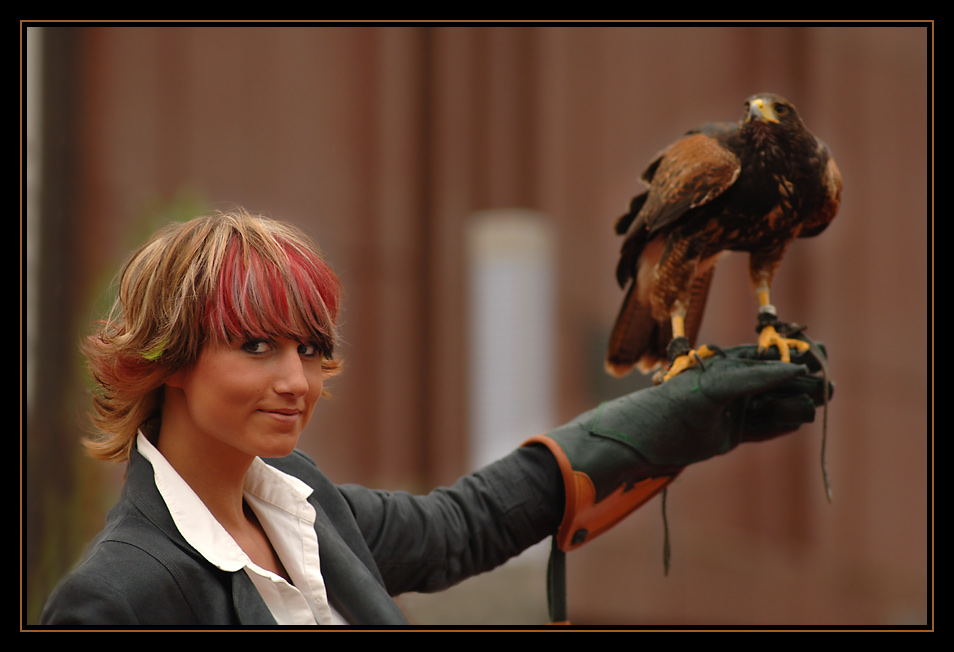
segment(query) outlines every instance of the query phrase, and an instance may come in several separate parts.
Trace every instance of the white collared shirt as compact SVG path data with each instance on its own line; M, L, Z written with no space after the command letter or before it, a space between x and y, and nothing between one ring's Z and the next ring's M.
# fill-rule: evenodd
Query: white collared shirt
M226 572L246 571L279 625L343 625L348 623L330 606L320 569L317 535L314 528L316 512L307 499L313 490L302 481L268 465L259 458L254 460L246 477L244 489L245 498L259 520L292 582L254 564L216 519L201 500L155 447L140 431L138 438L138 450L153 466L156 484L182 536L209 562Z

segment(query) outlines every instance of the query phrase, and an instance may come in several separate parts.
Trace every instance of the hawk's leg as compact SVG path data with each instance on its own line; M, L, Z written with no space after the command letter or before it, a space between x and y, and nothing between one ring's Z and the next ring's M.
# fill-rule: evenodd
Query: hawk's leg
M778 349L781 361L790 362L790 349L796 349L800 354L808 350L809 344L802 340L785 337L791 329L789 325L785 324L778 319L775 308L769 301L769 292L766 286L761 286L758 291L758 296L760 305L757 330L759 334L758 343L758 349L760 353L773 346Z
M664 375L660 374L653 380L657 384L666 381L678 374L697 365L702 364L702 360L713 355L714 351L705 346L693 350L685 334L683 314L674 314L671 319L673 336L668 348L668 356L670 360L670 366Z

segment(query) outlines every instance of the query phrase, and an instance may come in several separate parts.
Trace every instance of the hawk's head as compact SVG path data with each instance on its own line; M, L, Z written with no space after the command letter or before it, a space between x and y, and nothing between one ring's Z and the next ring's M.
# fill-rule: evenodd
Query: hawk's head
M798 127L802 126L801 120L793 104L779 95L771 93L761 93L748 98L745 103L745 112L742 122L747 123L759 122Z

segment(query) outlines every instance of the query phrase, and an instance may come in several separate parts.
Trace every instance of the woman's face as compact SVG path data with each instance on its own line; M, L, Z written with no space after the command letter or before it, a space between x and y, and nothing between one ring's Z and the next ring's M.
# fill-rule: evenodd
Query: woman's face
M194 438L194 442L210 445L209 451L222 446L253 456L280 457L291 453L322 392L323 384L322 359L315 346L283 338L270 340L235 341L221 344L211 342L203 347L195 364L179 371L167 383L165 403L176 412L175 427L190 431L178 433Z

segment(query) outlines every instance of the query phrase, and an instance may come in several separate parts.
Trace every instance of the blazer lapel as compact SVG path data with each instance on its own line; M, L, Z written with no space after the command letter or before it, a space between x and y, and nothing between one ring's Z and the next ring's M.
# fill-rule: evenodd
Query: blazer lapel
M405 625L409 624L404 614L382 585L380 580L348 545L321 506L316 504L317 513L315 527L318 538L321 570L330 602L352 625Z
M232 600L240 625L276 625L277 623L249 577L244 571L232 572Z

